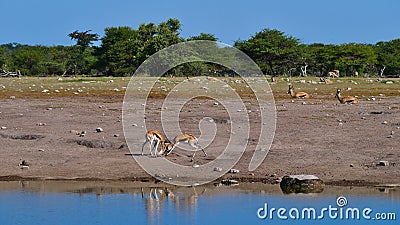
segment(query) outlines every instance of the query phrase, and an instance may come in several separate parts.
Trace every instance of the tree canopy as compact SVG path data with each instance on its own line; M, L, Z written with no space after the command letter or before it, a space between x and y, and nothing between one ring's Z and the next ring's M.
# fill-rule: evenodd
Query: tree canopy
M114 76L130 76L151 55L164 48L180 42L196 40L206 40L215 41L219 40L212 34L203 33L184 39L180 34L182 25L178 19L171 18L166 21L156 24L152 22L140 24L136 29L126 26L105 28L102 37L90 30L84 31L73 31L67 35L77 43L72 46L44 46L38 45L32 46L15 43L4 44L0 45L0 69L15 72L19 70L22 75L38 75L42 76L55 75L68 75L85 74L95 76L109 75ZM247 40L236 40L234 46L241 50L253 59L265 74L272 75L306 75L325 76L329 71L340 70L340 76L349 76L356 74L374 76L396 75L400 74L400 39L379 42L375 44L351 43L337 45L320 43L304 44L297 38L275 29L266 28L256 33ZM197 75L208 73L216 75L231 75L227 68L202 62L191 62L167 72L172 75L179 76ZM92 44L100 40L99 46ZM232 57L228 55L224 57Z

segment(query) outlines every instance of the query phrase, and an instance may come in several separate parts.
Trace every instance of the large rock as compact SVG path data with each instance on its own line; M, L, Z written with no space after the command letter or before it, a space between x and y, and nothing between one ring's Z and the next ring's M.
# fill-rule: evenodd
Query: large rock
M280 186L283 192L283 193L287 194L294 193L319 193L323 191L324 187L323 181L317 177L313 175L288 175L290 176L285 176L283 177L281 183L280 181Z

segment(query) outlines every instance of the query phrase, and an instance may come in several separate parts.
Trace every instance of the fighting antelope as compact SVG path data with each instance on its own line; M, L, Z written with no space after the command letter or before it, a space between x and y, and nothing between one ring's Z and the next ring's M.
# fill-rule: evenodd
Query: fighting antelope
M328 76L334 78L338 78L339 76L339 70L333 70L328 72Z
M347 96L345 97L341 96L341 89L337 89L336 97L339 101L340 103L345 104L345 103L350 104L358 104L359 101L358 98L351 96Z
M160 142L161 142L161 150L158 154L159 155L163 154L165 151L165 139L164 137L159 131L155 130L148 130L145 136L146 141L144 142L142 146L142 150L141 154L143 155L143 150L146 143L149 143L150 145L150 153L152 157L153 155L152 149L153 150L154 148L155 157L157 157L157 154L158 147Z
M193 159L197 151L200 149L202 150L205 156L207 156L207 155L202 147L198 144L198 139L193 135L184 133L176 136L172 142L167 145L166 151L166 155L169 155L178 144L182 142L187 143L192 147L196 149L192 157L191 161L193 161Z
M293 87L290 83L289 86L288 95L289 93L292 98L308 98L310 97L308 93L304 92L294 92Z

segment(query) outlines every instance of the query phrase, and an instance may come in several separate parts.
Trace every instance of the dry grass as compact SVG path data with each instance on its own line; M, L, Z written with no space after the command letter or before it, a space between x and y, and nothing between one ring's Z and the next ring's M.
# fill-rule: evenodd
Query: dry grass
M0 98L9 98L12 96L29 99L67 97L75 98L84 97L105 97L110 98L110 101L121 101L124 95L129 82L130 78L98 77L100 78L65 78L59 79L55 77L38 78L34 77L23 77L22 79L14 78L0 78ZM294 77L288 78L284 77L280 77L277 84L270 84L276 100L289 98L287 92L287 88L289 82L293 84L296 91L305 91L311 94L311 97L315 99L333 99L337 88L342 89L345 95L351 95L366 98L374 96L400 96L400 79L389 79L394 83L390 84L385 84L387 80L379 81L375 78L346 78L332 79L334 84L329 84L319 83L319 78L315 77ZM150 93L150 98L165 98L170 90L177 84L186 79L184 78L161 78L155 84ZM253 91L242 82L240 78L221 78L219 79L229 84L242 97L254 97ZM144 81L153 82L155 78L143 78ZM133 94L143 92L143 90L130 90ZM299 81L305 79L305 84ZM316 84L310 83L311 81L316 82Z

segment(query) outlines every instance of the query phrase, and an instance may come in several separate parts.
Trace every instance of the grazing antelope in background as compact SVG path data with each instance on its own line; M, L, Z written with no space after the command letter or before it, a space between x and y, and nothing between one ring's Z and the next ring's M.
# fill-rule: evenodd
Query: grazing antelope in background
M337 89L336 97L339 101L340 103L345 104L345 103L348 104L358 104L359 101L358 98L351 96L347 96L345 97L341 96L341 89Z
M334 78L338 78L339 76L339 70L333 70L328 72L328 76Z
M165 151L165 139L164 137L159 131L155 130L148 130L145 136L146 141L144 142L142 146L142 150L141 154L143 155L143 149L146 144L146 143L150 143L150 153L152 157L153 155L152 149L153 150L154 148L155 156L156 158L157 156L157 153L158 147L161 141L161 150L158 154L159 155L163 154Z
M290 94L292 98L308 98L310 97L308 93L304 92L294 92L292 84L289 84L289 87L288 94Z
M207 155L202 147L198 144L198 139L193 135L184 133L176 136L173 141L169 144L168 145L166 151L166 155L169 155L178 144L182 142L187 143L192 147L196 149L192 157L191 161L193 161L193 159L197 151L200 149L202 150L205 156L207 156Z

